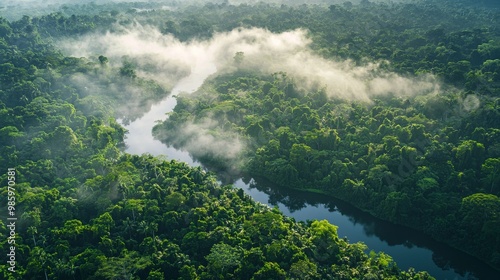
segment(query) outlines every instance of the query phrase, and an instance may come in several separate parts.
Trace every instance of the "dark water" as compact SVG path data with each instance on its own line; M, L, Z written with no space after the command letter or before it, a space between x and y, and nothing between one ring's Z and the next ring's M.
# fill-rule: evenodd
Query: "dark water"
M321 220L325 219L338 227L338 233L340 237L346 237L351 242L364 242L370 250L381 251L391 255L401 269L408 269L412 267L419 271L424 269L437 279L500 279L500 272L494 270L485 264L466 254L436 241L414 230L385 222L375 218L341 201L321 195L301 192L285 189L270 185L260 181L250 180L246 182L240 179L233 184L242 189L256 201L272 206L278 206L282 212L298 221L317 219ZM126 141L127 151L132 154L138 154L149 153L153 155L163 155L170 159L174 159L186 162L193 166L201 165L190 157L189 153L166 146L159 141L154 139L151 132L156 120L166 119L165 113L169 112L175 107L176 101L172 96L181 92L191 92L197 89L206 77L215 72L213 65L207 65L193 69L192 74L179 82L174 88L170 96L163 101L153 106L151 110L142 117L126 126L129 131Z
M338 227L339 237L347 237L350 242L356 242L360 241L368 245L369 250L382 251L392 256L401 269L415 268L417 270L426 270L437 279L500 279L500 273L482 262L458 250L454 249L412 229L392 224L375 218L367 213L363 212L344 202L333 198L318 194L308 193L277 187L264 182L256 182L252 180L246 185L241 179L234 184L243 189L257 201L273 206L278 205L281 211L286 215L294 218L299 221L304 221L312 219L325 219Z

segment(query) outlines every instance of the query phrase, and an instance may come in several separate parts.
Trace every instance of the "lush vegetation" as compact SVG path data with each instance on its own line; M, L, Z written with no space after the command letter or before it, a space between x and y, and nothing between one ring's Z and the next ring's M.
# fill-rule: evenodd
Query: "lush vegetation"
M247 71L216 77L207 83L204 90L192 96L179 96L176 110L158 130L174 131L185 122L202 122L208 115L223 124L213 135L236 132L249 144L238 169L253 176L260 176L286 187L324 192L343 199L376 216L414 227L499 267L500 263L500 198L499 66L500 46L497 11L467 6L467 1L446 2L423 1L419 4L372 4L365 0L361 5L294 6L206 4L166 10L143 4L65 6L59 12L11 21L0 19L0 166L2 180L0 205L7 205L6 169L16 168L16 212L19 218L16 230L17 274L9 273L7 263L0 264L0 273L3 279L391 279L430 279L424 272L401 271L386 253L365 253L367 246L339 238L335 227L322 220L299 224L276 211L251 201L242 191L217 184L215 176L182 163L149 156L133 156L122 153L125 131L115 119L134 120L170 89L138 76L133 62L124 59L120 66L111 66L106 57L83 58L65 57L52 45L59 37L101 32L135 22L152 25L184 41L210 37L216 32L254 26L278 32L302 27L310 31L315 51L328 59L351 59L357 66L373 60L390 60L385 68L407 75L434 73L450 85L441 94L402 99L392 96L380 97L371 104L328 98L323 90L304 92L284 73L269 75ZM6 249L9 230L1 212L0 245ZM135 112L123 105L129 102L140 106ZM184 139L167 139L171 144L182 145ZM212 158L210 165L227 168Z
M254 202L240 190L217 184L215 176L182 163L149 156L131 156L121 152L125 131L115 120L126 112L120 105L126 101L144 105L143 110L167 91L154 82L137 77L131 64L125 60L120 67L107 66L107 57L100 56L92 60L64 56L48 43L57 36L79 34L94 30L95 24L108 24L114 15L99 17L64 17L60 13L37 18L24 17L14 23L0 18L0 169L5 171L0 177L2 182L0 204L7 205L7 169L15 167L16 227L16 273L9 271L9 264L4 262L0 266L1 279L326 279L330 278L343 279L365 278L374 279L431 279L428 273L399 270L391 257L383 253L366 253L366 246L360 243L352 244L338 237L335 226L325 221L298 223L274 210ZM0 246L7 249L9 232L4 211L0 224Z
M333 5L326 9L318 7L284 7L273 9L261 7L258 13L248 7L233 8L234 24L255 25L279 31L305 26L311 31L315 49L325 57L351 59L360 65L372 60L390 60L387 68L400 73L418 76L428 72L438 75L445 84L440 94L411 97L386 96L377 98L370 104L326 97L325 90L305 91L284 73L265 75L258 72L244 71L214 79L195 95L180 96L174 113L157 131L167 143L182 146L185 140L169 132L177 131L186 123L204 123L208 117L222 124L212 132L223 137L228 130L239 133L249 144L248 150L241 155L245 159L239 168L251 176L263 177L278 185L299 189L319 191L345 200L378 217L418 229L436 238L500 267L500 214L500 105L499 72L500 42L498 10L488 10L444 1L437 3L423 2L419 5L408 4L380 5L365 3L359 6ZM197 13L206 22L211 20L201 9ZM214 23L206 23L214 28L226 28Z

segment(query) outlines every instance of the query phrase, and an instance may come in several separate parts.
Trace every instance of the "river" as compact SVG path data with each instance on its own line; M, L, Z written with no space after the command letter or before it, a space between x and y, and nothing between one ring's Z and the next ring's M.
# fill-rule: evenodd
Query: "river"
M364 242L370 250L381 251L391 255L401 269L413 268L427 271L437 279L498 279L499 272L494 270L482 262L462 252L445 245L409 228L394 225L375 218L341 201L321 195L305 193L281 188L252 180L244 181L240 179L233 184L237 187L242 189L256 201L272 206L277 205L282 212L298 221L303 221L315 219L325 219L338 226L338 233L340 237L346 237L351 242ZM208 76L216 72L215 66L211 63L202 63L193 68L190 76L183 78L176 84L168 97L153 106L145 115L125 126L128 131L126 142L127 147L126 152L139 155L145 153L156 155L166 155L168 159L173 159L186 162L192 166L202 165L193 159L188 152L169 147L152 137L152 129L156 120L163 120L167 117L166 113L172 111L176 104L175 95L181 92L194 92Z

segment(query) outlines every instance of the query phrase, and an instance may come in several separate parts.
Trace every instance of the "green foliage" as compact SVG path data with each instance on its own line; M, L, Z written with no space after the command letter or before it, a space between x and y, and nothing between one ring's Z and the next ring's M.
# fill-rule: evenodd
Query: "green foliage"
M278 279L282 280L285 279L286 275L285 271L276 263L272 262L266 262L262 268L255 273L251 279L254 280L263 280L274 279Z
M476 193L500 194L496 159L500 156L497 133L500 116L498 81L498 20L483 8L464 5L453 7L443 2L421 1L426 5L398 4L331 5L328 10L319 6L289 7L254 6L224 7L207 12L204 8L182 12L188 14L197 12L221 30L231 30L237 23L238 16L230 17L225 24L216 20L217 14L229 10L246 14L245 24L267 28L275 32L291 30L298 26L308 29L313 41L312 48L326 58L353 60L356 65L364 66L369 61L390 60L389 64L380 67L404 75L416 76L432 72L445 82L439 94L400 97L396 94L376 97L371 104L331 98L318 91L300 89L298 84L282 73L271 75L241 72L212 78L199 92L179 98L179 105L165 122L155 127L157 135L168 135L162 141L181 147L187 140L168 137L187 124L208 116L247 141L246 149L240 156L244 164L239 171L254 177L261 177L280 186L325 193L347 201L381 218L418 229L456 247L464 248L463 243L476 244L467 247L470 253L490 262L499 243L494 237L494 245L470 241L463 232L470 231L460 220L461 200ZM480 228L477 235L486 238L488 230ZM344 24L353 18L363 19L357 24ZM346 26L341 30L330 26ZM240 62L241 54L233 57ZM465 11L471 16L460 16ZM433 15L423 19L424 14Z
M241 250L239 249L223 243L219 243L214 245L211 249L209 254L205 257L208 262L208 268L214 271L215 273L220 274L221 277L230 278L232 276L227 275L230 271L235 269L236 267L240 265L241 255Z
M183 124L210 115L250 144L242 156L250 156L240 170L290 188L312 189L344 199L384 219L417 228L500 267L499 176L499 40L497 16L485 9L424 1L424 6L403 3L323 6L213 5L141 12L130 8L154 5L147 3L118 4L115 11L103 11L94 4L66 7L63 11L36 17L25 16L13 22L0 18L0 166L2 170L15 166L18 173L18 213L23 213L18 231L19 277L27 279L274 279L430 279L426 272L400 271L387 254L365 254L365 244L349 244L337 236L336 227L325 221L313 221L307 225L293 222L278 213L252 201L233 188L218 186L214 176L174 161L164 161L148 155L134 156L121 153L125 131L114 119L120 117L126 122L138 117L166 92L158 84L138 77L136 62L125 59L119 67L102 55L91 59L65 57L48 43L62 36L74 36L133 22L156 24L161 31L182 39L209 38L215 32L232 30L237 27L261 27L277 32L300 28L309 29L312 49L327 59L351 59L355 65L365 65L367 60L391 60L380 66L407 76L432 72L457 88L436 95L411 97L381 96L371 104L330 99L323 90L305 92L283 72L268 76L238 72L233 76L215 77L205 85L211 90L179 97L176 109L156 130L171 132ZM244 53L234 54L236 67L246 64ZM136 112L128 112L128 104L142 104ZM0 236L7 236L6 225L0 221ZM170 139L180 146L188 139ZM2 263L2 279L7 277Z
M340 241L337 234L337 227L329 223L325 220L320 221L315 221L311 223L310 230L312 236L310 240L312 244L312 248L314 259L321 263L335 263L339 261L338 259L340 251L339 245Z
M109 259L105 261L96 273L97 277L102 277L102 279L134 279L138 278L135 275L142 270L146 269L146 268L152 264L148 257L140 257L137 252L128 252L124 251L123 256L118 257L114 257Z

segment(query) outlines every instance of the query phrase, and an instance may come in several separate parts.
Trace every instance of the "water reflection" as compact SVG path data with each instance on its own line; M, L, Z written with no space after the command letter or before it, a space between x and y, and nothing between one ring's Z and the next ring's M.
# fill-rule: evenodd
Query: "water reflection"
M261 179L254 180L247 176L242 177L236 173L230 171L218 174L219 180L225 184L233 184L242 189L255 200L271 206L277 205L284 214L300 221L316 219L325 219L338 226L339 236L348 238L351 243L361 241L368 245L370 250L381 251L391 255L401 269L407 269L413 267L417 270L425 270L438 279L498 279L499 273L483 263L455 249L434 241L429 237L408 228L391 224L377 219L341 201L320 194L306 193L279 187L270 184ZM194 159L185 151L166 146L152 137L152 129L156 121L166 117L166 113L172 111L176 104L175 97L169 96L161 102L152 106L150 111L139 119L135 120L127 125L128 132L126 142L128 153L137 154L149 153L155 155L166 155L168 159L174 159L186 162L192 166L199 166L203 164ZM191 75L180 81L171 93L176 94L183 91L194 91L202 82L204 78L216 70L212 67L202 67L193 71Z
M370 250L385 252L392 256L400 268L405 269L412 267L418 270L425 270L438 279L498 279L499 273L479 260L460 251L452 248L412 229L380 220L340 200L323 195L292 190L273 185L263 179L257 179L250 182L246 187L249 194L253 195L257 192L265 193L265 197L261 195L260 202L279 207L281 211L297 220L304 221L311 219L326 219L339 227L338 232L341 237L346 236L351 243L361 241L368 245ZM246 188L241 181L239 187Z

